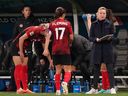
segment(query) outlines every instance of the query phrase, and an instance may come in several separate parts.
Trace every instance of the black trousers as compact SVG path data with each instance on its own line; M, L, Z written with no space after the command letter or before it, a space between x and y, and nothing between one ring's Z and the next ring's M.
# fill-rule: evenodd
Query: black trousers
M98 88L98 84L100 73L100 69L101 65L99 64L94 64L94 75L93 86L96 90ZM107 70L108 71L110 84L110 88L114 88L115 84L114 74L113 65L114 64L106 64Z
M85 62L81 62L80 65L80 69L83 76L84 81L86 81L87 80L90 84L90 73L88 69L87 64Z
M80 70L84 80L85 82L87 80L89 83L89 85L91 81L90 80L90 72L89 68L90 64L89 59L90 58L89 54L90 53L86 54L77 55L77 58L74 59L73 65L77 67L79 67Z

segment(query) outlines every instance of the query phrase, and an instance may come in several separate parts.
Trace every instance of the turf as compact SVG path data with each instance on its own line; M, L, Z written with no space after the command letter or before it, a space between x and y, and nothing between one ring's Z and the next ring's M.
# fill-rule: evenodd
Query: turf
M14 92L0 92L0 96L55 96L55 94L53 93L42 93L28 94L17 94ZM73 94L74 93L70 93L66 96L128 96L128 91L124 91L126 92L116 92L118 93L114 95L108 94L97 94L87 95L83 93L79 93ZM64 96L66 95L62 95L60 96Z

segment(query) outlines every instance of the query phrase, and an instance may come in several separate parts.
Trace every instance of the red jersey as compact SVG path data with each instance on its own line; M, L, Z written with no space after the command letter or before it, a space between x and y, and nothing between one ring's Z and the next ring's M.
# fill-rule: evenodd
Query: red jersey
M27 34L28 37L39 35L42 34L40 33L46 30L41 26L31 26L27 28L23 31Z
M69 39L69 35L72 34L73 34L72 27L69 21L66 20L61 18L59 18L50 23L49 29L50 29L52 33L54 38L52 48L52 53L55 54L59 54L57 55L61 54L59 55L66 54L70 54Z
M16 45L19 49L19 39L23 34L27 34L27 35L29 39L26 39L24 43L24 50L31 42L32 41L40 39L44 40L43 39L43 35L42 37L41 32L45 31L45 29L41 26L31 26L27 28L15 38L14 43L16 43Z
M41 31L42 33L45 29L41 26L32 26L30 27L29 27L23 31L27 32L26 33L29 38L30 36L30 40L33 41L39 41L44 42L45 40L45 39L43 35L41 35Z

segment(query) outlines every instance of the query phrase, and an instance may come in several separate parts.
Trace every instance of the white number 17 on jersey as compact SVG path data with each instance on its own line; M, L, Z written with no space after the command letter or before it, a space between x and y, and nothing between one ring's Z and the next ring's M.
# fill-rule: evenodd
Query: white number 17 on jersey
M56 36L57 41L59 38L61 40L63 37L65 30L65 28L63 27L58 27L60 28L55 28ZM60 34L60 35L59 36L59 34Z

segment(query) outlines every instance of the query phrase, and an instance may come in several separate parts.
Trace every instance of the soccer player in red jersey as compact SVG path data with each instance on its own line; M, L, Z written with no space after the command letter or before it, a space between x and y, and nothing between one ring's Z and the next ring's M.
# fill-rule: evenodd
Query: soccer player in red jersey
M28 72L27 74L28 68L27 64L28 62L28 58L26 50L29 44L31 44L31 40L34 38L36 38L41 35L45 36L46 41L45 42L45 46L44 50L43 55L47 56L49 53L48 48L50 36L50 34L45 30L48 29L43 26L31 26L27 28L21 33L13 40L12 51L12 58L15 65L15 69L14 74L15 81L17 88L17 94L28 93L33 93L32 91L28 89L28 84L27 86L28 80L28 74L27 76ZM22 82L23 88L22 90L20 83L21 82Z
M64 76L64 80L61 84L63 88L63 92L64 94L68 94L68 87L67 87L69 80L70 82L71 74L71 63L70 48L73 38L73 34L72 27L69 21L65 20L65 18L66 12L64 8L60 7L58 7L55 11L55 17L56 19L50 23L49 28L51 31L53 35L53 41L52 50L53 60L53 64L55 64L56 71L55 78L56 94L57 95L61 95L60 90L60 86L61 72L63 67L65 72Z

